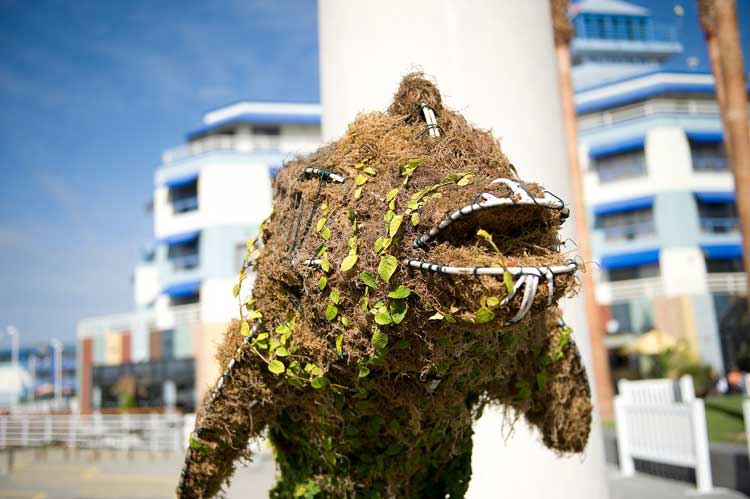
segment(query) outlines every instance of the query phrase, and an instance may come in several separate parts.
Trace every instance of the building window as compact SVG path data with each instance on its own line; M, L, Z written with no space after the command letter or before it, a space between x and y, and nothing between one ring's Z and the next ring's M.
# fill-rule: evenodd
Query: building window
M183 296L174 296L170 298L170 305L173 306L196 304L200 302L200 296L199 291L191 294Z
M739 221L735 202L730 202L717 203L711 202L704 202L699 199L697 202L700 220L701 231L708 233L720 233L737 232L739 229Z
M603 230L606 241L630 240L655 234L655 226L653 216L653 207L597 216L596 221L596 228Z
M691 140L690 144L693 168L697 172L721 172L728 171L728 161L723 142L713 142L695 141Z
M200 236L198 235L192 239L178 244L173 244L168 246L167 254L167 258L172 264L175 270L188 270L196 268L199 264L199 246Z
M276 125L252 125L252 135L273 136L280 136L281 132L280 126Z
M643 176L647 174L644 150L640 149L598 157L592 160L593 166L598 174L600 183L606 183L629 178L633 178Z
M173 207L174 213L185 213L195 211L198 209L198 179L196 178L186 183L170 187L169 192L169 199Z
M616 320L618 325L617 333L644 333L654 328L654 317L653 306L651 302L644 300L632 300L625 302L613 303L610 308L612 319Z
M658 264L650 264L648 265L644 265L611 269L608 270L608 281L613 282L646 278L655 277L659 276L659 268Z
M706 258L706 268L708 273L723 273L744 272L744 266L741 258L730 258L724 259Z

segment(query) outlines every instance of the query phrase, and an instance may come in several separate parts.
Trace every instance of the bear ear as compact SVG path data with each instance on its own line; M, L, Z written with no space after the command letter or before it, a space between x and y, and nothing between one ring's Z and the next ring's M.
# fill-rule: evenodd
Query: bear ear
M408 116L408 121L415 122L421 119L423 113L422 108L424 106L431 108L435 115L439 116L443 109L442 99L439 91L435 84L427 79L422 71L408 73L401 81L399 86L388 109L388 113L395 116Z

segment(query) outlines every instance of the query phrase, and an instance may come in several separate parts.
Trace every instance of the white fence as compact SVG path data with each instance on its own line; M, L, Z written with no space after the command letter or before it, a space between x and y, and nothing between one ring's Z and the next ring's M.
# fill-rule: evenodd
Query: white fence
M96 414L88 415L18 415L0 416L0 449L18 447L43 447L57 445L69 448L164 451L183 451L187 445L186 435L193 429L194 415L175 414L158 414L136 415L127 414L109 415Z
M713 489L704 402L696 398L691 376L683 376L678 385L670 380L655 380L633 381L621 380L618 384L619 394L615 399L615 412L620 468L623 475L630 476L635 472L634 458L695 468L698 492L708 492Z

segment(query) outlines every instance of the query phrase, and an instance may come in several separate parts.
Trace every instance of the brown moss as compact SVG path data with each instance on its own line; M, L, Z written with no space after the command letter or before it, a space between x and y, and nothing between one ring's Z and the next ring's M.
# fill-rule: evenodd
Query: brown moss
M512 194L506 186L489 183L499 177L521 180L492 135L470 125L460 114L443 107L438 89L419 73L405 76L387 112L358 115L341 139L284 166L275 179L274 211L261 232L264 245L256 262L252 310L262 313L256 333L269 337L254 344L245 342L238 323L231 326L217 357L224 370L235 360L213 402L207 403L198 420L196 448L189 450L182 497L208 497L217 492L239 458L246 455L246 443L266 429L276 448L281 477L273 497L287 497L299 489L318 490L327 497L354 497L366 493L389 497L462 497L470 477L471 425L488 402L513 408L539 430L545 445L559 452L581 452L588 436L591 409L586 378L574 343L568 340L556 307L547 308L547 286L542 279L530 313L515 325L504 325L519 310L522 292L502 306L499 302L509 293L502 276L454 276L413 269L403 263L408 258L453 266L552 266L566 263L558 236L560 212L533 206L512 206L483 210L457 220L420 248L413 241L485 191L502 198ZM442 131L440 138L427 135L418 105L423 102L434 108ZM577 289L575 276L556 275L553 302ZM305 174L305 168L325 168L347 179L343 185ZM388 255L398 263L389 283L377 276L380 263ZM353 247L358 260L351 270L340 269ZM533 196L541 196L544 188L534 183L520 182ZM271 360L282 362L287 372L279 375L268 370ZM401 299L388 296L401 285L409 289L409 296ZM322 258L330 264L329 272L305 261ZM476 233L479 228L490 233L495 247ZM375 278L373 289L360 276L365 271ZM274 341L290 355L275 355ZM389 235L393 236L387 249L377 249ZM396 231L389 219L404 217ZM404 167L411 164L413 172L404 176Z

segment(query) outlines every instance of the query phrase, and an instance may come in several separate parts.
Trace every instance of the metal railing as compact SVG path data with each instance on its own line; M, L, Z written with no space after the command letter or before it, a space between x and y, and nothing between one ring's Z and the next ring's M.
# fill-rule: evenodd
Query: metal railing
M616 429L621 474L632 477L635 471L634 458L695 468L697 491L703 493L713 491L704 401L696 398L691 376L683 376L679 383L679 391L675 393L674 381L669 380L619 381L618 386L620 395L615 398Z
M601 285L605 285L609 287L612 302L637 298L644 297L651 297L663 295L663 286L661 277L652 277L648 278L634 279L629 280L601 283Z
M182 213L194 211L198 209L198 197L196 196L179 199L172 200L173 209L174 213Z
M289 153L304 153L313 151L316 146L303 140L295 141L288 137L274 136L210 136L168 149L162 153L162 161L166 164L185 158L213 151L231 151L246 152L271 150Z
M175 270L181 270L192 269L198 266L200 261L199 254L195 254L183 255L170 257L169 259L172 263Z
M606 183L624 179L644 176L648 173L644 162L627 162L629 163L611 164L597 164L596 169L601 183Z
M700 172L724 172L728 171L729 167L728 159L726 157L716 156L700 156L694 154L692 158L693 170Z
M700 224L702 231L712 233L724 233L739 231L739 221L737 217L700 217Z
M606 227L602 227L606 240L629 240L648 235L653 235L655 232L655 225L653 221L645 222L614 226Z
M675 113L693 115L719 115L719 110L717 101L702 100L652 99L644 102L623 106L610 110L583 115L578 118L579 128L583 130L603 127L636 118L658 114L670 114Z
M102 333L116 331L144 331L155 328L156 322L156 314L152 311L140 311L120 314L114 314L89 318L80 320L78 324L78 333L79 337L84 337L95 336Z
M181 451L187 446L186 436L193 427L194 415L183 415L175 413L138 415L131 414L105 415L101 414L81 415L20 415L0 416L0 448L63 446L69 448L95 449L140 450L161 451L168 450Z
M741 272L729 272L725 273L707 273L707 287L710 292L714 292L736 294L734 293L743 294L747 292L747 286L745 274Z
M170 308L172 312L174 320L174 327L177 328L181 326L191 326L200 323L200 304L191 304L187 305L182 305L174 306Z

